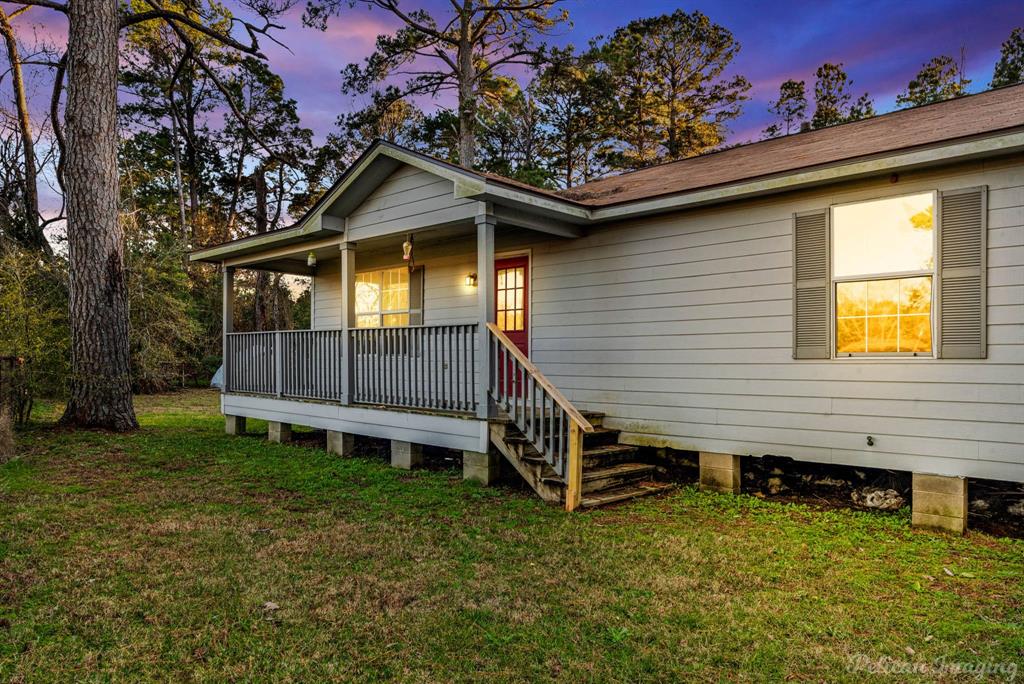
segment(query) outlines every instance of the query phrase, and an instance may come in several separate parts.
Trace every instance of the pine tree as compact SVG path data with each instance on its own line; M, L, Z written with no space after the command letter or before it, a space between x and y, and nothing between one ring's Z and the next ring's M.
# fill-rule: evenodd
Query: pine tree
M764 130L764 137L771 138L794 133L800 130L801 124L806 114L807 104L805 82L789 79L781 84L778 99L769 103L769 111L776 116L776 120Z
M935 57L925 64L912 80L908 83L906 90L897 95L896 101L898 106L909 107L924 105L965 95L967 87L970 83L964 71L964 58L962 52L960 63L947 55Z
M751 84L742 76L728 76L724 74L741 48L730 31L699 12L688 13L678 10L670 14L634 21L619 29L606 41L594 47L612 88L609 119L618 142L606 156L614 168L633 169L703 153L724 142L728 123L738 117Z
M529 88L540 109L543 133L548 151L547 164L552 178L560 187L569 187L586 182L600 175L604 169L598 153L604 140L611 134L602 115L602 104L609 96L607 80L590 55L577 56L571 46L564 50L553 50L548 56L548 64L536 77Z
M361 65L349 64L343 72L343 91L349 94L365 94L377 89L390 78L406 76L398 91L403 99L417 94L434 96L443 91L455 91L457 97L458 137L458 163L473 169L476 161L477 115L486 82L511 65L532 63L537 53L534 40L568 19L568 12L558 7L564 0L506 0L496 3L491 0L463 0L433 14L425 9L405 10L399 0L310 0L304 18L307 25L325 29L329 18L357 5L384 10L401 26L394 34L377 36L376 49ZM407 69L413 62L430 63L432 68Z
M816 70L815 97L815 109L811 121L811 128L816 129L869 117L875 114L873 104L867 93L863 94L855 102L850 91L853 83L848 77L841 64L825 63Z
M1006 86L1024 82L1024 27L1018 27L1013 29L1009 37L1001 46L1000 58L996 63L990 87L994 88Z

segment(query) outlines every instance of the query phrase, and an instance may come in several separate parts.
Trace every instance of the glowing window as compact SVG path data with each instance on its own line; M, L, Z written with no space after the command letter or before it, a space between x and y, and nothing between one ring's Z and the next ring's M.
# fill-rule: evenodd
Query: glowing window
M497 326L503 331L508 332L525 330L525 268L521 266L504 269L498 269L496 273L497 283L496 293L497 297L496 306Z
M409 326L410 320L410 281L408 269L403 266L394 268L355 274L355 283L356 325L361 328Z
M835 308L836 355L875 354L932 354L932 288L935 264L934 217L934 193L913 195L834 207L832 211L832 265Z

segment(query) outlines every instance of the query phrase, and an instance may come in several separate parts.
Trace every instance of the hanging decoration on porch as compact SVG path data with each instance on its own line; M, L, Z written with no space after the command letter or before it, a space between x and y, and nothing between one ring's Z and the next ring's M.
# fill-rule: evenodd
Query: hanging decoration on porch
M413 240L413 236L410 232L407 236L405 241L402 246L403 252L403 260L408 262L408 268L411 273L414 269Z
M309 251L307 258L307 266L310 268L315 268L317 264L317 258L315 252Z

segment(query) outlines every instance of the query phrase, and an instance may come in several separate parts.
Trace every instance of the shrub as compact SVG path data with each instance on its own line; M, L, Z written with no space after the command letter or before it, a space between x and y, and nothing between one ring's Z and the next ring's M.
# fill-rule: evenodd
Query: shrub
M0 463L6 462L14 457L15 449L13 419L8 409L4 408L0 408Z
M24 364L15 369L20 396L36 396L59 397L63 395L68 371L69 345L67 318L68 304L66 278L66 261L60 256L48 258L26 250L0 243L0 322L0 357L13 357L25 360ZM0 390L11 391L7 383L0 383ZM0 402L12 401L12 396L0 396Z

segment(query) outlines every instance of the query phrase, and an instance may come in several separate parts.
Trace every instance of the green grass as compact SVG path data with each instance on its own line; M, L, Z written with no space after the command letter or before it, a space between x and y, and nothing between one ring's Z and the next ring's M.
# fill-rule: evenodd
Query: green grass
M1024 543L977 534L958 539L913 531L906 517L826 510L681 489L671 496L570 516L518 490L462 484L458 472L401 472L373 459L341 459L312 448L269 444L256 436L226 437L212 392L139 398L140 432L124 435L34 427L20 434L21 458L0 467L0 680L325 681L603 681L764 680L864 681L865 673L846 670L856 655L932 666L935 661L1018 665L1024 656ZM932 671L923 678L976 681L974 674Z

